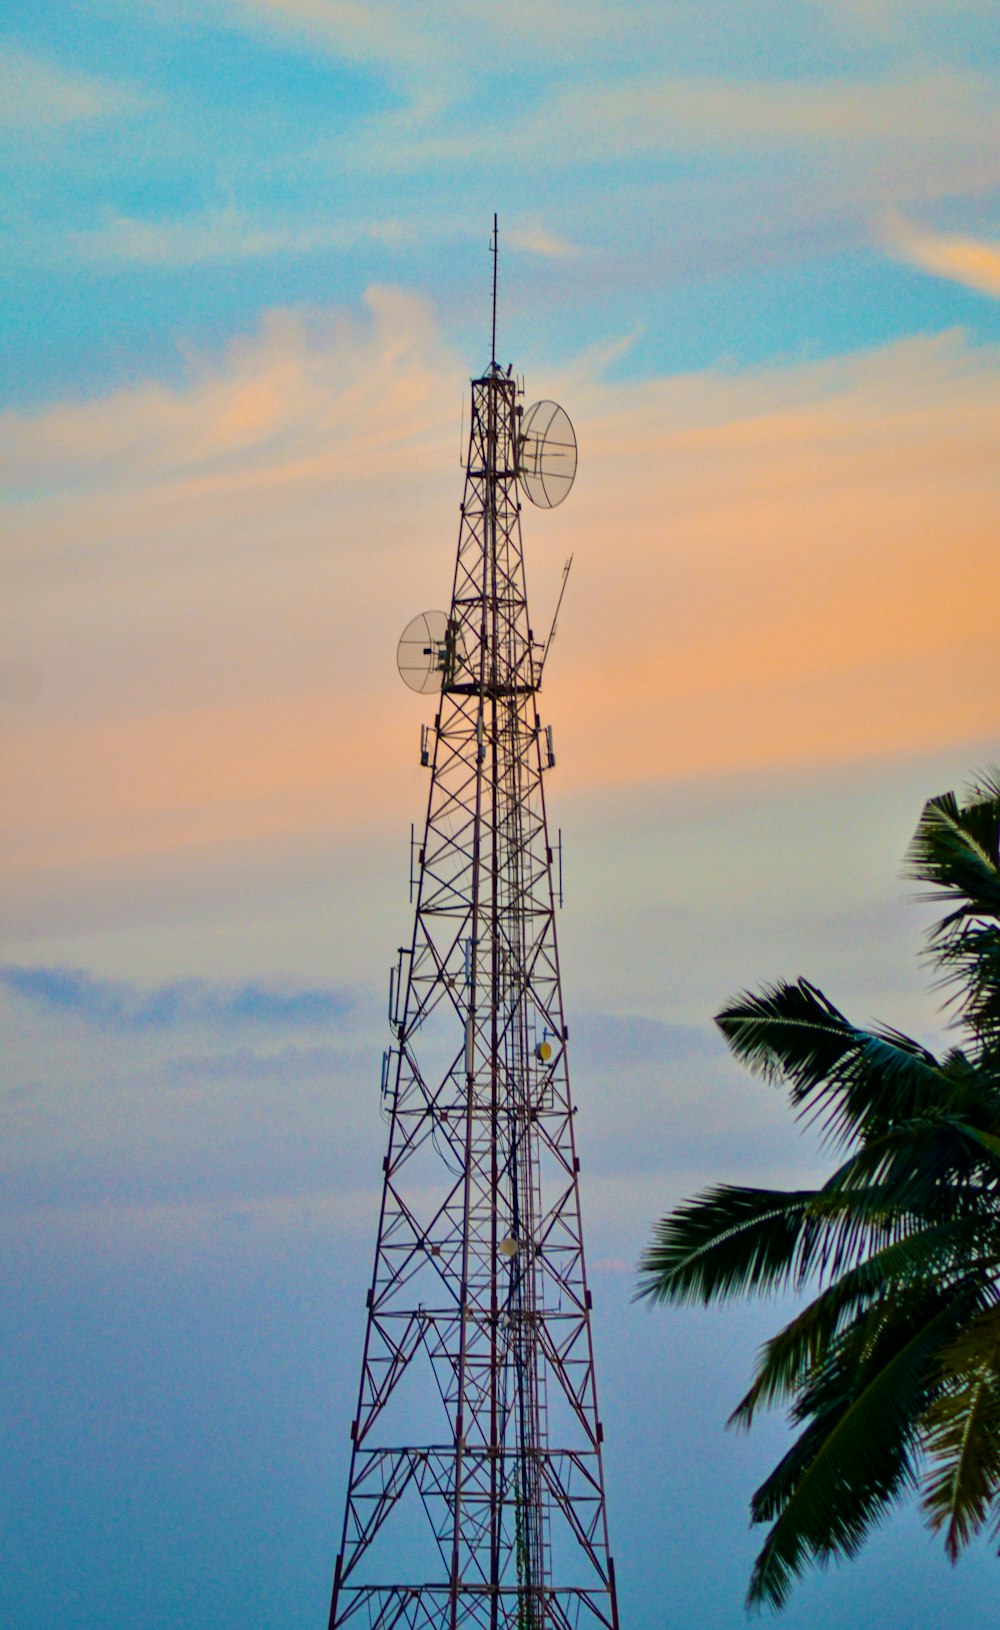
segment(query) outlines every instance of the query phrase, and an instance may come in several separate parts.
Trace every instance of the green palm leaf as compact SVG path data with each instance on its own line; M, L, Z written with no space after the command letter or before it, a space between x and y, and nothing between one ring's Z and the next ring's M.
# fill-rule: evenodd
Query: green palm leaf
M945 1547L952 1561L988 1520L1000 1483L1000 1309L990 1306L941 1351L939 1362L944 1386L924 1417L925 1445L930 1462L922 1505L933 1531L944 1530Z
M958 903L934 932L936 938L946 936L951 925L970 916L1000 917L1000 779L994 771L972 787L968 801L962 807L952 791L929 799L925 805L904 861L904 875L931 885L935 892L926 897L936 901L942 894Z
M656 1303L707 1303L743 1295L766 1294L802 1286L816 1273L837 1272L898 1235L906 1225L893 1193L871 1186L857 1191L832 1184L821 1190L781 1191L720 1185L681 1205L655 1226L653 1240L640 1260L638 1297Z
M945 981L955 987L958 1008L989 1053L996 1053L1000 1044L1000 775L994 770L972 787L964 806L950 792L927 801L905 861L905 874L932 886L928 899L947 899L953 907L930 933L931 956L941 968Z
M653 1240L640 1261L639 1297L655 1303L701 1302L780 1288L792 1281L810 1201L815 1191L783 1192L722 1185L681 1206L657 1224Z
M892 1296L898 1299L900 1287L909 1286L920 1296L965 1275L975 1224L970 1221L963 1241L949 1223L925 1227L883 1247L840 1276L762 1347L753 1383L730 1417L729 1424L748 1429L757 1410L793 1396L817 1371L836 1337L860 1315Z
M941 1087L938 1060L915 1041L893 1030L858 1030L806 979L766 987L759 995L745 993L721 1011L716 1020L736 1058L769 1080L788 1083L793 1106L818 1118L829 1136L840 1142L885 1128L897 1117L917 1114L924 1105L939 1102Z
M805 1399L804 1412L815 1413L809 1430L751 1500L753 1521L765 1521L778 1514L754 1567L746 1601L749 1607L784 1604L794 1579L809 1561L853 1556L889 1505L916 1482L915 1453L918 1439L915 1421L926 1398L935 1356L969 1309L967 1292L941 1306L939 1299L927 1318L900 1343L896 1321L888 1320L876 1343L860 1387L852 1391L853 1366L842 1376L834 1358L813 1397ZM832 1393L834 1401L820 1414L816 1402L823 1392Z

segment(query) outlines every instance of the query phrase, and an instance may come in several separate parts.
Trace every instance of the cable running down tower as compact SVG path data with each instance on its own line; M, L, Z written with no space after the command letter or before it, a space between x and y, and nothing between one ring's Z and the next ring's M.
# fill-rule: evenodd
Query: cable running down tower
M555 922L554 854L547 831L544 778L555 762L551 728L543 728L538 709L545 653L529 622L520 526L521 494L543 509L562 502L576 475L576 438L564 410L547 401L523 411L517 381L496 363L496 225L494 221L493 355L487 373L471 382L471 419L451 609L415 617L399 642L399 671L410 688L437 698L433 723L422 728L421 759L431 772L426 821L417 853L413 931L390 976L391 1045L382 1067L389 1138L341 1544L335 1568L329 1630L619 1630L613 1563L609 1550L575 1143Z

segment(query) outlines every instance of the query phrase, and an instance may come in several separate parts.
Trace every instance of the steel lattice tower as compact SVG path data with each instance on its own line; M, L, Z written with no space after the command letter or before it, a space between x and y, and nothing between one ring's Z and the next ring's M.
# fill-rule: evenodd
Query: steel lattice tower
M534 638L528 614L520 523L525 436L517 383L494 362L471 386L471 422L453 591L439 640L422 646L440 702L421 754L431 774L425 830L419 847L412 940L400 952L390 985L391 1045L382 1075L389 1137L341 1547L336 1562L329 1625L384 1630L618 1630L614 1569L609 1550L575 1143L555 921L556 898L543 783L555 756L537 711L544 651Z

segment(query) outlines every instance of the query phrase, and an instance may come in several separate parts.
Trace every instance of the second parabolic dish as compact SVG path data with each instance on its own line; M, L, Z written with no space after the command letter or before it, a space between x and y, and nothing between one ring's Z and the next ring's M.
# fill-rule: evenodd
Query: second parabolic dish
M537 507L552 509L563 501L572 487L577 467L577 444L573 426L565 410L552 401L543 400L532 405L524 414L518 445L518 476L529 498Z

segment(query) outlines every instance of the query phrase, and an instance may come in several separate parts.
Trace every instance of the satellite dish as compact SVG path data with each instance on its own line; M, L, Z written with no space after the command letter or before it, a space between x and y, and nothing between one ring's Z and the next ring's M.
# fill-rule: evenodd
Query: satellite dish
M538 508L552 509L564 500L572 487L577 467L577 445L574 429L566 412L553 401L541 401L528 408L522 420L518 449L518 476L529 498Z
M453 678L456 666L464 657L465 648L460 629L443 611L432 610L417 615L405 628L398 645L397 664L400 676L408 687L419 693L428 694L438 691Z

